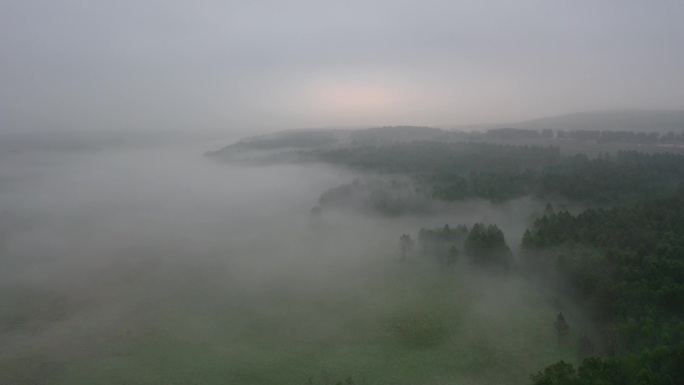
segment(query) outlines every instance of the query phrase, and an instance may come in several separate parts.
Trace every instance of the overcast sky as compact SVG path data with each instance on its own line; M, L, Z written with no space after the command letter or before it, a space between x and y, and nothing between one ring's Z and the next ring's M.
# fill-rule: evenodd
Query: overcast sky
M633 108L654 109L684 109L684 2L680 0L615 0L405 1L401 0L287 1L199 1L0 0L0 130L57 129L148 128L254 130L307 127L411 124L436 125L507 122L578 111Z

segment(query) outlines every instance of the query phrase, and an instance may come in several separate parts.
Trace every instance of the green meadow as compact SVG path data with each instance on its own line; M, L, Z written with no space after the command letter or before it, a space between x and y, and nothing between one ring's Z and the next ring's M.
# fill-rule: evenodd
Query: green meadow
M498 384L525 384L531 374L560 359L575 363L580 320L566 312L572 330L559 347L552 324L557 313L552 300L524 279L493 275L462 265L453 275L431 262L418 260L402 263L388 259L356 269L331 266L313 278L267 288L227 284L221 268L179 265L168 268L140 267L137 273L106 272L107 279L94 282L79 296L70 295L68 300L36 291L3 291L4 340L18 345L13 356L0 358L0 383L96 384L344 384ZM28 314L22 323L19 314Z

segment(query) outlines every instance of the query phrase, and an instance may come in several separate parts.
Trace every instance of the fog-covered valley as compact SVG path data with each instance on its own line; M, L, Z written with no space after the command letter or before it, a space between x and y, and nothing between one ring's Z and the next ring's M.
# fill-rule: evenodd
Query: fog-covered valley
M318 219L310 215L322 192L360 176L353 171L320 163L276 164L261 166L224 164L202 156L204 152L227 144L223 141L172 142L154 146L105 148L94 151L42 151L2 153L0 201L2 249L0 263L0 383L103 384L211 384L240 383L326 384L344 381L357 384L470 383L526 383L528 376L556 359L577 360L575 342L558 345L552 323L561 309L577 335L593 330L573 306L522 274L494 274L461 260L452 272L413 248L405 263L400 262L399 236L406 233L415 238L419 229L480 222L499 224L516 256L522 234L546 203L528 197L497 204L478 199L443 205L437 214L386 217L349 210L324 210Z
M358 1L64 1L0 0L0 385L174 385L201 384L394 385L670 385L684 383L684 76L684 1L658 1Z

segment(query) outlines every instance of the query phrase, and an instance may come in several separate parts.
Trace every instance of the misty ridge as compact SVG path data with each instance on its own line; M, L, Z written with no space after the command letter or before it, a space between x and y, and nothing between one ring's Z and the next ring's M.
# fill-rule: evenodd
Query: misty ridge
M580 384L601 380L630 382L648 375L657 384L678 377L678 341L682 341L680 237L684 157L677 146L682 132L663 132L639 141L639 134L593 134L547 129L513 128L466 131L404 126L365 129L294 130L235 140L216 136L136 136L87 134L73 141L50 135L4 136L0 152L0 249L0 383L142 383L442 384L447 383L549 383L551 377Z

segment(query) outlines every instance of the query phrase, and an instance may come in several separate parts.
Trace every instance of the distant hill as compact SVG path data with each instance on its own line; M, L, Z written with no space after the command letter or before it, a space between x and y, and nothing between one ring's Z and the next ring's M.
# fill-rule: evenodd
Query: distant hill
M129 148L143 148L160 144L202 142L210 140L219 140L225 138L226 134L217 134L206 132L199 133L175 130L111 129L75 130L34 131L22 132L0 132L0 154L34 152L64 153Z
M418 140L434 140L440 135L445 132L440 129L431 127L415 126L386 126L360 130L355 130L351 132L350 137L351 141L364 142L402 142Z
M538 118L526 121L502 123L456 125L446 125L441 127L450 130L473 132L483 132L491 129L510 128L530 129L539 130L546 129L572 131L584 130L615 131L652 132L666 133L672 131L676 133L684 131L684 110L614 110L610 111L591 111L574 113Z
M227 160L245 159L245 154L248 159L253 159L254 152L270 152L290 150L308 150L318 148L325 148L342 147L350 145L378 145L419 140L437 140L446 132L437 128L410 126L389 126L364 129L308 129L280 131L246 138L215 151L208 151L205 156Z
M510 127L536 129L536 130L547 129L573 131L582 130L658 132L665 133L670 131L679 132L684 131L684 110L667 111L661 110L625 110L621 111L600 111L576 113L530 120L530 121L506 125Z
M245 138L216 151L207 152L207 156L225 160L252 160L266 156L270 159L283 159L274 155L290 152L288 156L314 149L328 149L363 146L385 146L416 141L449 142L471 141L518 145L573 145L576 141L583 145L588 141L596 144L620 144L622 150L647 145L651 147L684 149L684 111L625 110L621 111L599 111L568 114L509 124L466 126L456 126L446 130L434 127L414 126L391 126L362 129L307 129L282 131ZM609 151L615 148L601 148L602 151ZM571 151L586 149L575 148Z

